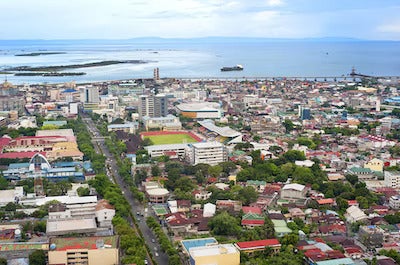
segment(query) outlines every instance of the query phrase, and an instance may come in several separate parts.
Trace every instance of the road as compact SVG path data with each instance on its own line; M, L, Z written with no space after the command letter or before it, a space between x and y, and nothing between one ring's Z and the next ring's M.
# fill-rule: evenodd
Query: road
M121 189L126 199L130 205L132 213L133 213L138 224L137 228L141 231L144 240L146 244L150 249L152 253L153 257L157 264L162 265L168 265L168 255L162 251L157 239L150 228L147 225L145 221L145 213L144 206L138 201L134 198L132 193L118 173L118 169L115 158L110 152L105 144L105 139L101 137L99 132L94 123L90 118L83 118L83 120L87 126L92 136L95 140L95 150L100 152L104 154L106 158L106 166L110 180L116 183ZM150 265L151 261L150 257L146 257ZM148 211L152 211L151 207L149 207ZM111 178L113 174L114 178ZM139 215L136 213L139 212Z

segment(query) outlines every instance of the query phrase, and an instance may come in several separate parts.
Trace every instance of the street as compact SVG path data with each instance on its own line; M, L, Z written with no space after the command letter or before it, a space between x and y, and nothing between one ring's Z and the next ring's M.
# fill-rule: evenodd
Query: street
M134 198L132 193L129 188L125 184L123 180L118 173L118 168L114 156L109 151L105 143L105 139L102 137L97 137L100 136L99 132L94 123L90 118L83 118L83 120L86 124L92 137L92 139L95 138L95 150L103 153L106 158L106 166L110 180L116 183L121 189L126 199L130 205L131 209L133 215L136 215L135 218L138 224L137 228L141 231L144 240L147 246L149 247L153 257L157 264L162 265L168 265L168 255L162 251L157 239L150 228L147 225L145 221L145 215L143 218L141 215L137 216L136 213L138 212L144 215L144 206ZM149 255L147 258L149 264L152 264ZM149 207L148 211L153 211ZM114 178L111 178L113 174Z

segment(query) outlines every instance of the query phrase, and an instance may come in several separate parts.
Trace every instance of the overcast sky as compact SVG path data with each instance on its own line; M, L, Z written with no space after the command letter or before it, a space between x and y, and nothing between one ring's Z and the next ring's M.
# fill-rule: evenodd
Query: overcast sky
M345 37L368 39L400 40L400 0L35 0L0 0L0 39L125 39L139 37L174 37L183 38L217 36L247 37L288 38Z

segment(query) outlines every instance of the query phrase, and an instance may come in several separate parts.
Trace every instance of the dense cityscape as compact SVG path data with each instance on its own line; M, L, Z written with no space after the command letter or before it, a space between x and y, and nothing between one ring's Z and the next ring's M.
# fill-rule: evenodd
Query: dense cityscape
M0 85L1 147L0 211L1 223L0 264L287 264L313 264L320 265L343 264L398 264L400 260L400 144L400 83L397 77L378 78L361 76L350 76L339 80L274 78L261 80L233 79L162 79L158 67L152 79L140 79L95 83L74 84L14 85L6 80Z

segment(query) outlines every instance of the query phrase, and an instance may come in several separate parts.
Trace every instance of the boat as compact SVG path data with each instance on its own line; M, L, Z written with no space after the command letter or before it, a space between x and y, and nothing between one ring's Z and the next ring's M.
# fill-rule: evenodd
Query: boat
M222 66L221 71L241 71L243 70L243 66L238 64L238 65L231 67L223 67Z

